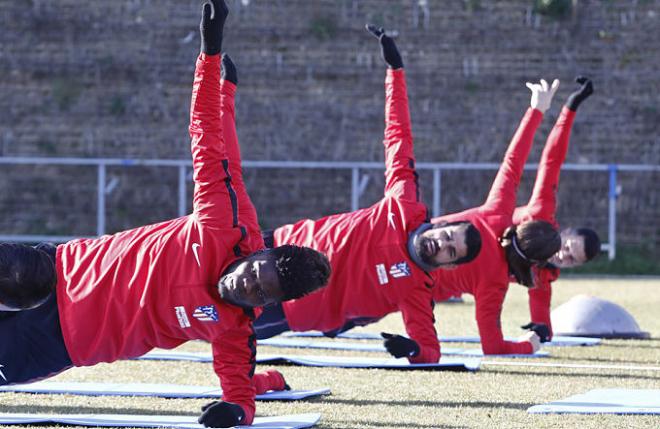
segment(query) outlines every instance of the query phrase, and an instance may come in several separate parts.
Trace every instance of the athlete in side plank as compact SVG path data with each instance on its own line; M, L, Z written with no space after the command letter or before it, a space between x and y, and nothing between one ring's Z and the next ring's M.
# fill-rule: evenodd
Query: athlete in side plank
M324 254L309 248L291 245L264 250L256 214L241 179L240 154L233 127L227 134L224 124L230 116L221 113L223 102L227 112L233 99L234 83L221 80L221 52L224 22L229 12L223 0L209 0L204 3L201 23L202 49L196 63L191 105L190 132L194 174L193 213L187 216L94 239L78 239L56 247L0 244L0 384L21 383L50 376L69 368L138 357L155 347L173 348L192 339L204 339L212 343L214 369L222 385L223 399L206 405L198 421L206 426L221 427L251 424L255 413L254 396L260 385L282 382L273 372L254 377L256 347L253 322L263 306L301 297L325 285L330 275L330 266ZM234 65L225 61L226 73Z
M572 126L577 110L581 103L593 93L593 84L591 80L580 75L575 81L581 86L569 96L548 138L542 154L532 194L526 205L516 208L513 218L514 225L533 219L545 220L558 228L559 224L556 219L557 193L561 166L566 158ZM553 335L550 314L551 307L552 283L559 277L561 269L580 266L596 257L600 253L601 242L596 232L592 229L584 227L568 228L561 231L561 249L551 257L547 264L533 267L534 286L528 290L531 322L522 327L534 331L539 335L541 342L551 341Z
M401 311L409 338L384 333L386 349L395 357L406 357L412 363L437 362L441 355L434 323L431 273L466 266L479 254L481 239L475 227L468 221L429 223L427 207L421 201L415 165L412 134L403 61L393 40L380 28L367 26L368 31L378 38L387 67L385 83L385 128L383 144L385 151L385 186L383 198L372 206L352 212L333 215L314 220L307 219L277 228L267 241L274 241L274 245L292 244L309 246L326 254L332 266L333 274L327 287L303 298L268 307L255 323L258 338L267 338L288 330L300 331L320 330L330 337L355 326L375 322L390 313Z

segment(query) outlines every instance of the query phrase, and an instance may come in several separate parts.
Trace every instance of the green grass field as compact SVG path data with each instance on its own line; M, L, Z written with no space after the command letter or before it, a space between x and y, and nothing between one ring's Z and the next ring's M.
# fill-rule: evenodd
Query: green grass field
M525 410L533 405L559 399L595 388L615 388L660 389L660 371L651 369L639 370L500 366L483 363L480 371L475 373L309 368L285 366L279 367L293 388L331 387L332 395L318 399L289 403L257 403L257 416L317 412L322 414L320 428L573 428L660 428L660 416L590 415L528 415ZM528 360L524 362L571 363L611 365L659 366L660 359L660 279L606 278L564 278L555 284L553 303L557 306L577 294L586 293L616 302L633 314L642 329L651 333L651 340L607 340L597 347L548 348L552 358ZM195 414L207 400L98 397L79 397L67 395L35 395L2 393L0 397L0 412ZM152 382L208 385L218 383L210 364L168 362L128 361L70 370L53 379L63 381ZM464 304L444 304L436 306L437 329L442 335L477 335L473 301L467 296ZM521 286L512 285L506 301L502 321L505 335L517 336L523 333L518 326L529 321L526 292ZM364 330L372 332L403 332L400 314L394 314ZM210 346L197 342L184 345L185 350L210 351ZM289 353L328 354L340 352L296 350L288 349ZM260 347L261 353L275 353L284 350ZM483 361L513 361L513 359L489 359Z

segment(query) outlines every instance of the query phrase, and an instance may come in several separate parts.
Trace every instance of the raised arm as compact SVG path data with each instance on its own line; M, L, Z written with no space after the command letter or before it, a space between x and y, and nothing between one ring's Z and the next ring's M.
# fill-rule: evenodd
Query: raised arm
M194 212L201 222L215 226L238 226L237 203L236 196L229 171L229 164L224 140L220 108L220 54L223 27L228 11L223 0L213 0L204 4L200 29L202 37L202 51L197 59L190 110L190 124L189 129L193 162L193 178L195 184L193 202Z
M235 97L238 81L236 68L229 55L225 54L222 56L221 91L221 113L223 132L231 179L237 196L239 224L246 228L248 236L249 253L264 248L256 210L249 196L243 179L240 149L236 130Z
M420 197L413 150L413 143L404 68L402 60L393 39L387 35L383 29L368 24L366 29L380 41L382 56L388 66L385 84L385 129L383 142L385 149L386 180L384 194L390 196L419 202Z
M527 206L516 209L514 216L514 225L527 220L540 219L556 224L555 216L557 203L556 194L558 187L561 167L566 157L572 127L577 108L581 102L594 92L591 80L581 76L575 79L581 87L570 95L559 116L548 138L542 154L537 175L532 194Z
M511 218L515 209L517 188L520 182L524 166L530 151L535 133L543 117L544 112L548 109L553 96L559 84L556 79L550 87L545 80L541 80L539 84L526 83L528 87L532 92L530 107L527 111L511 141L483 207L485 211L498 214L504 219Z
M532 194L526 206L516 208L513 218L513 224L519 224L528 220L544 220L556 225L555 215L556 211L556 196L561 166L565 158L571 129L575 113L564 107L548 138L542 154Z
M193 203L194 211L200 222L215 227L240 227L238 220L238 200L231 177L227 149L225 145L221 111L220 56L224 23L229 12L223 0L209 0L204 3L200 28L202 44L196 67L191 106L190 134L195 186ZM254 371L255 353L254 337L250 318L243 316L243 311L236 311L233 317L224 317L222 323L232 328L221 333L213 342L213 365L223 387L223 401L215 401L203 407L198 422L208 427L229 427L241 424L251 424L255 411L254 399L255 389L251 379Z

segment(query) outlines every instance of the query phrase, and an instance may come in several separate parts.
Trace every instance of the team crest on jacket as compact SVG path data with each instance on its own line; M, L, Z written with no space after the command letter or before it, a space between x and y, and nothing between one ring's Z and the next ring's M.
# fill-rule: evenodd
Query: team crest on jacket
M390 268L389 274L394 278L406 277L411 275L411 270L409 266L406 261L404 261L393 264Z
M203 306L200 306L195 309L193 313L193 317L203 322L218 322L219 318L218 313L214 305L207 305Z

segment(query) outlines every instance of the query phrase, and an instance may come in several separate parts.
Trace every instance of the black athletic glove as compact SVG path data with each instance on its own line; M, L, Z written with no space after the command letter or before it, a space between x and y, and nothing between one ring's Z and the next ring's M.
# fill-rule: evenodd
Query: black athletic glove
M230 82L237 86L237 73L235 65L227 53L222 56L221 78Z
M223 28L229 12L224 0L206 0L203 6L202 17L200 24L201 44L201 51L208 55L216 55L220 53L222 48Z
M576 111L580 104L586 99L593 93L593 85L591 79L583 76L578 76L574 81L582 86L579 89L571 94L568 98L566 105L571 111Z
M550 331L547 325L540 323L535 323L531 322L527 324L520 327L523 329L534 331L539 337L542 344L543 343L550 341Z
M214 401L203 406L201 415L198 419L198 422L206 427L214 427L216 428L231 427L241 424L246 415L243 410L239 405L228 402L220 401Z
M403 68L403 62L399 52L393 39L385 34L384 29L375 26L371 24L367 24L365 29L379 39L381 45L382 55L384 60L391 69L398 69Z
M384 345L388 352L397 358L406 357L413 357L418 355L420 351L419 345L415 341L405 337L388 333L381 332L381 336L385 339Z

